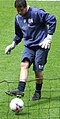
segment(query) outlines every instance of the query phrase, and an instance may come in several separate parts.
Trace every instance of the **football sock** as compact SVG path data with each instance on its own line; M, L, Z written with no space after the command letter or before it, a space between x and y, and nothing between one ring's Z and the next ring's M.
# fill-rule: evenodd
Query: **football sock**
M26 86L26 82L24 82L20 81L18 85L18 89L23 92L24 92L25 86Z
M36 83L36 92L39 93L40 93L42 87L42 83L40 84Z

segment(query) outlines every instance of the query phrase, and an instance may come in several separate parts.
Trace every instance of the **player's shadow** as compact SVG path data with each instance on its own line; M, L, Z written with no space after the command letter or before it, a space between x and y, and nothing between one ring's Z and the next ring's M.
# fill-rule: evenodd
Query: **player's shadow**
M15 115L20 116L25 116L30 115L30 112L29 112L25 111L27 112L15 113Z
M24 116L31 115L31 111L30 111L32 106L33 108L34 106L34 110L36 106L42 106L40 107L44 108L43 105L44 105L51 102L52 100L53 102L58 100L59 102L60 96L55 96L57 97L53 97L49 98L47 97L43 97L39 100L35 101L29 101L29 105L27 104L25 108L28 108L29 106L29 111L28 109L23 111L19 113L15 113L15 115L20 116ZM47 106L47 108L48 108L48 107Z
M31 103L30 106L30 107L33 106L40 106L38 105L42 106L44 104L49 103L53 101L53 102L56 101L57 103L57 99L59 101L60 100L60 96L56 96L56 97L47 98L49 97L43 97L39 100L29 102Z

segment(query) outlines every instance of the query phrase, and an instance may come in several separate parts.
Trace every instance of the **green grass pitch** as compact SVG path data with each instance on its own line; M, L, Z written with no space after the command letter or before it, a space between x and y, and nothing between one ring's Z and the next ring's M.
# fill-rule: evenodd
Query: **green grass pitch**
M12 89L17 87L19 79L20 65L20 60L23 50L24 46L23 45L23 41L12 51L10 55L5 55L5 47L11 43L14 36L14 20L16 12L15 8L14 7L14 0L0 0L0 119L60 119L60 2L55 1L55 2L48 1L42 2L44 1L29 1L27 0L28 4L32 6L32 5L37 7L42 8L51 13L55 15L57 19L57 24L56 31L53 37L51 48L50 53L49 51L48 61L45 67L44 72L44 81L42 91L42 96L41 100L37 101L29 101L30 96L33 94L35 86L35 81L31 81L34 79L34 73L32 70L32 65L31 68L29 70L29 76L25 92L25 96L23 98L24 104L25 102L25 107L23 111L19 114L18 115L10 110L9 105L10 102L14 97L7 96L5 93L6 90L8 89ZM3 81L5 82L2 82ZM32 82L29 82L30 81Z

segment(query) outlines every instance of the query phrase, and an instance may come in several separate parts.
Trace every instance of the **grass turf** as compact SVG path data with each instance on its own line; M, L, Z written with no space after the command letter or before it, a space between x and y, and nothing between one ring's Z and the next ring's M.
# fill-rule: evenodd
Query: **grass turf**
M18 115L13 112L9 109L9 104L12 98L14 98L15 97L10 97L5 94L5 90L17 87L18 82L19 80L20 60L24 46L23 47L23 42L16 47L9 56L5 55L4 51L6 46L10 44L11 43L14 36L14 19L16 12L15 8L14 7L14 1L10 0L0 0L0 117L2 119L11 119L13 116L13 119L39 119L59 119L60 117L60 79L59 81L60 77L60 39L59 41L60 35L60 17L59 13L60 9L60 2L48 2L28 1L29 5L33 5L44 9L49 12L55 15L56 15L57 19L57 25L55 35L54 33L51 49L48 57L48 61L45 67L44 74L44 78L47 80L44 80L42 91L42 99L38 101L32 102L34 101L29 101L30 96L31 96L34 91L35 85L34 86L35 82L31 79L34 79L34 72L32 72L32 65L31 68L29 70L29 81L32 80L30 81L32 82L27 82L27 84L25 92L25 97L23 98L25 105L25 107L23 111L19 114ZM1 82L3 80L8 81L6 82Z

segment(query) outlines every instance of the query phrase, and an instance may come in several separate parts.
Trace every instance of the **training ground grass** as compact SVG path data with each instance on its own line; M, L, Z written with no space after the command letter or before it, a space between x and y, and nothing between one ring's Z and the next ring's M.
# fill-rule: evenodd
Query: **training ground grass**
M60 119L60 79L59 81L60 77L60 12L59 14L60 8L60 2L48 2L28 1L29 5L33 5L44 9L49 12L55 15L57 19L57 24L56 31L53 37L51 48L50 53L49 51L48 61L45 67L44 72L44 79L45 79L43 84L42 93L42 99L38 101L32 102L34 101L29 101L30 96L31 96L34 91L35 85L34 86L35 82L31 80L35 79L34 78L34 73L32 70L32 65L31 68L29 70L29 76L28 81L32 81L31 82L27 82L27 84L25 92L25 97L23 98L25 105L25 107L23 111L19 114L18 115L13 112L9 109L9 103L13 97L10 97L5 94L5 90L10 89L16 88L19 80L20 63L20 59L23 51L24 46L23 45L23 41L12 51L10 55L5 55L4 51L6 46L10 44L11 43L14 36L14 19L16 12L15 8L14 7L14 1L12 0L0 0L0 118L3 119L40 119ZM2 82L3 81L5 82Z

